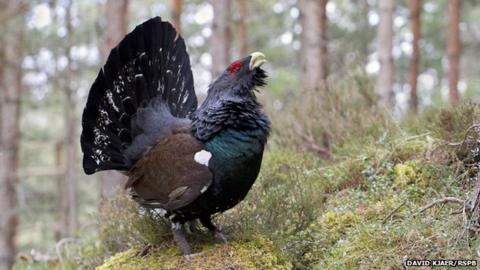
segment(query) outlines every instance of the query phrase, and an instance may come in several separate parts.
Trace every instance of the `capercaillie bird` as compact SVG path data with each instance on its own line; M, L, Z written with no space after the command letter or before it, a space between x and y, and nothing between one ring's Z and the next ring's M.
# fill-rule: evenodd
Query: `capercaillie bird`
M211 215L230 209L244 199L259 174L265 144L270 131L270 122L256 98L254 90L265 85L267 76L261 65L267 61L262 53L256 52L232 63L209 85L207 97L198 109L189 57L183 38L177 34L171 24L155 17L138 26L124 38L110 53L107 60L91 87L82 118L81 146L83 154L83 167L86 175L105 170L118 170L129 176L125 187L134 200L142 207L158 209L171 222L174 239L184 255L192 252L183 232L183 223L197 219L221 241L226 241L225 237L211 221Z

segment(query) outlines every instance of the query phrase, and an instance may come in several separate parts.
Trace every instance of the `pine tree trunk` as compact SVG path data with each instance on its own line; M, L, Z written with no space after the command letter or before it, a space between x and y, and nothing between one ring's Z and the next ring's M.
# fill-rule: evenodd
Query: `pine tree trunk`
M393 58L392 54L393 34L393 14L395 2L394 0L379 0L379 13L378 36L378 56L380 64L380 69L377 80L377 87L382 97L382 104L388 108L391 108L393 104L394 93L393 92Z
M421 23L420 19L421 13L421 0L410 0L410 12L411 30L413 35L412 46L412 57L410 67L410 85L411 89L410 94L410 109L415 115L418 111L418 103L417 84L417 80L419 72L419 60L420 56L419 47L419 42L421 35Z
M172 21L173 25L178 33L181 33L181 22L182 4L182 0L173 0L172 7Z
M328 42L327 37L327 14L326 12L327 0L319 0L320 4L320 39L321 37L320 44L320 67L319 76L321 80L319 82L320 86L325 86L326 81L328 74L328 51L327 46Z
M65 211L65 205L64 201L65 196L64 189L65 183L64 160L64 151L63 142L57 142L55 146L55 162L57 169L62 170L62 173L57 174L57 189L59 198L57 208L57 223L56 223L54 235L57 242L59 241L67 235L68 217L68 211ZM60 89L59 85L55 82L55 78L52 83L54 89Z
M459 102L458 86L459 74L459 62L461 50L460 33L459 29L461 6L461 0L449 0L448 5L449 18L448 41L448 47L449 69L448 73L449 85L449 96L450 102L453 106Z
M210 39L210 52L212 59L212 77L215 78L225 70L230 63L229 52L230 48L231 34L230 26L231 8L231 4L230 0L216 0L211 2L213 6L214 15L212 27L212 35Z
M327 61L326 16L326 8L327 0L299 0L300 16L300 21L303 29L301 37L302 43L302 53L301 57L302 75L302 87L306 89L318 89L324 87L327 74Z
M244 57L246 56L247 52L246 26L246 0L237 0L236 3L237 5L238 19L236 27L237 27L237 42L239 58Z
M128 8L129 0L107 0L105 7L106 23L106 34L105 51L107 56L110 50L118 44L127 32L128 26Z
M127 33L128 25L128 8L129 0L108 0L105 6L106 20L106 41L104 45L104 52L107 57L112 48L116 46ZM114 195L116 188L119 188L126 180L123 174L113 171L106 171L101 174L102 181L101 179L100 198L108 198Z
M74 92L73 88L70 84L74 77L72 66L73 60L71 57L71 50L73 46L73 42L72 38L73 34L72 17L71 11L72 7L72 1L67 1L65 8L66 12L65 17L65 27L67 31L67 39L64 51L68 64L65 70L64 77L58 86L62 91L64 98L63 107L64 124L65 132L62 146L59 150L63 150L64 154L63 157L59 151L58 156L59 162L63 162L65 170L63 174L58 178L59 200L59 206L58 221L56 235L57 240L67 237L71 237L75 235L78 226L77 199L77 183L76 179L78 170L77 150L76 145L78 120L76 116L76 103L74 99Z
M78 120L75 114L76 103L74 100L74 90L69 86L65 86L64 91L64 115L65 135L64 140L65 162L65 170L63 182L60 188L60 207L61 215L63 218L61 226L64 230L60 233L59 237L62 238L74 236L78 227L77 192L77 183L76 179L78 170L77 150L76 145L78 136L76 127L79 125Z
M19 181L18 177L19 155L18 151L20 134L19 126L20 114L20 102L22 90L22 80L23 44L24 20L23 16L24 8L20 1L8 1L6 2L0 2L0 21L3 23L0 26L0 59L2 64L0 67L0 270L4 270L11 269L15 259L16 249L15 239L17 231L18 217L17 194L16 189Z

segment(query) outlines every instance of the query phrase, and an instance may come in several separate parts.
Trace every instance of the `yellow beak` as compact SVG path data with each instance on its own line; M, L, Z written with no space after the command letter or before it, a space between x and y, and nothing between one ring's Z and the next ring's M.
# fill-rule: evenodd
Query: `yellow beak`
M249 65L249 69L252 70L255 68L259 67L266 62L267 62L266 58L264 54L260 52L255 52L250 55L251 57L251 59Z

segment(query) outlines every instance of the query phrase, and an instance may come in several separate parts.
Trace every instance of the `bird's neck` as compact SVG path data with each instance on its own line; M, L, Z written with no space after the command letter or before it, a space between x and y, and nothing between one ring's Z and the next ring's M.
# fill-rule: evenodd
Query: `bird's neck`
M202 141L207 142L220 135L225 136L227 133L231 135L242 134L246 139L250 138L254 140L259 140L263 145L270 131L270 124L269 120L263 111L260 104L254 99L223 99L207 99L195 114L192 120L192 130L195 137Z

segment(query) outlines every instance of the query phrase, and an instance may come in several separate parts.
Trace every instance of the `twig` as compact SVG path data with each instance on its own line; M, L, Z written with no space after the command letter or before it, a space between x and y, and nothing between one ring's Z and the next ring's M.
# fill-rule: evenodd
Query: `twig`
M475 128L480 127L480 124L475 124L471 125L471 126L467 128L466 132L465 132L463 141L455 143L450 143L447 145L452 146L463 146L466 141L469 134L471 130Z
M55 247L56 253L61 265L63 266L64 264L64 259L61 251L62 247L70 242L75 242L78 240L74 238L64 238L62 239L56 243Z
M137 253L137 256L142 257L143 257L148 254L148 253L153 246L150 244L148 244L142 248L142 250Z
M318 145L314 138L312 133L308 131L308 135L305 135L303 136L304 138L307 142L307 144L305 144L305 147L310 150L327 159L330 160L332 159L332 155L329 149Z
M465 201L457 198L455 197L447 197L440 199L436 200L431 203L420 209L417 213L421 213L432 207L437 204L441 203L445 203L450 202L460 204L463 206L465 206Z
M463 141L457 142L446 142L437 146L430 152L430 156L433 156L437 150L441 148L446 146L451 147L459 148L463 147L467 139L469 134L472 129L480 127L480 124L474 124L467 128L467 129L465 132Z
M388 219L399 210L402 206L406 204L406 201L403 201L401 204L394 209L383 219L381 223L384 224L385 224Z
M472 196L471 198L471 202L470 207L471 212L474 212L480 204L480 173L477 173L476 181L475 186L475 191Z
M401 139L401 142L400 142L395 146L401 145L401 143L403 143L408 142L408 141L423 137L430 135L430 132L427 132L422 134L410 136L406 138Z

